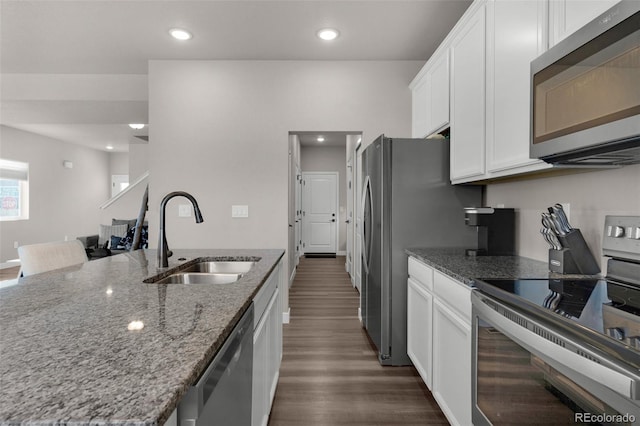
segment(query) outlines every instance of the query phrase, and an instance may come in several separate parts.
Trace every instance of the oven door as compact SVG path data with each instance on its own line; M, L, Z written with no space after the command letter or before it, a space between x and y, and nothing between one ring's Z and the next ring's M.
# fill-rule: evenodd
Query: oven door
M472 293L473 317L473 387L472 392L474 425L511 425L516 424L547 425L585 423L623 425L640 424L640 404L636 399L640 393L640 375L613 363L590 348L569 339L548 326L505 304L474 289Z

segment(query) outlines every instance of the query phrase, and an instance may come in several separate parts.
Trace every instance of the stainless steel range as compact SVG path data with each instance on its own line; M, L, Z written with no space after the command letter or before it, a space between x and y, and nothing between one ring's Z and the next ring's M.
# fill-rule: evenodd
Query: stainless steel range
M606 216L603 238L603 254L608 257L606 279L559 278L515 280L477 280L472 296L473 312L474 355L473 424L572 424L581 423L621 425L640 424L640 216Z

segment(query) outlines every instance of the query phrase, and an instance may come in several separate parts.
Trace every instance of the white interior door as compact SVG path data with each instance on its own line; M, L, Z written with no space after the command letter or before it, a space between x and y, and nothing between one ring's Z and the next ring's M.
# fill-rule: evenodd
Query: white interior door
M337 212L338 180L338 173L303 172L303 192L302 196L303 204L303 252L308 253L336 253L337 239L337 224L338 216Z
M298 164L296 164L296 172L295 195L295 247L296 265L298 265L299 261L302 251L302 209L302 173Z
M112 175L112 187L111 196L113 197L123 190L129 186L129 175Z
M356 158L354 176L355 174L355 186L354 194L355 204L354 208L355 212L355 218L354 259L354 273L355 280L354 285L360 293L361 285L361 248L362 237L361 233L362 225L362 209L361 205L362 183L362 152L361 145L356 148Z
M347 163L347 214L346 225L347 241L346 270L353 279L352 266L353 268L353 225L354 227L353 218L353 159L351 158Z

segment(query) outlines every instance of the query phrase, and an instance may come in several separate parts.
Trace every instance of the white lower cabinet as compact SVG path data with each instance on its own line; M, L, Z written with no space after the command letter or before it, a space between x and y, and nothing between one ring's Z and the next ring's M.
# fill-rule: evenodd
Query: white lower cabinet
M407 343L408 354L421 377L430 390L449 422L453 425L471 426L471 390L472 386L471 367L472 344L471 337L471 290L467 285L452 279L411 257L409 257L409 270L407 308L408 328Z
M432 317L433 295L419 282L409 277L408 281L407 306L407 349L408 355L423 380L429 389L432 390Z
M282 312L279 291L280 278L282 267L281 262L272 273L254 299L255 318L254 322L253 373L252 406L252 426L263 426L267 425L279 375L279 371L282 354Z
M433 395L449 421L452 425L471 425L471 324L436 298L433 307Z

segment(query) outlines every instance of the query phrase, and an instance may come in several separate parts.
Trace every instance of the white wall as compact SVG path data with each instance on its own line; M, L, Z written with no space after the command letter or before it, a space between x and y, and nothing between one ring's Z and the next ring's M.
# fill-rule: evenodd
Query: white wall
M128 173L130 178L130 182L132 182L149 170L148 166L149 146L147 143L129 143L128 163L129 167Z
M109 152L110 168L110 175L129 175L129 154L125 152Z
M371 62L363 61L149 61L149 105L150 127L149 161L150 179L150 237L152 244L157 237L158 206L163 196L170 191L186 190L198 198L205 221L197 226L192 218L177 218L177 205L186 201L174 198L168 205L167 236L170 247L214 248L288 248L288 172L289 132L316 129L330 131L363 130L363 140L369 142L383 132L397 137L410 136L411 100L408 85L424 62L417 61ZM249 219L231 219L232 204L249 205Z
M556 203L570 203L570 221L573 227L579 228L596 259L600 259L603 272L606 261L601 258L604 221L605 215L640 215L640 165L633 165L617 169L596 171L565 176L532 179L525 181L489 184L486 188L486 204L492 206L499 204L516 208L517 220L516 238L517 250L519 255L544 261L548 261L548 245L539 233L541 227L540 215L547 207Z
M346 150L345 146L325 147L303 146L301 150L301 164L302 172L338 172L339 175L338 180L339 190L338 199L339 203L338 210L338 233L339 237L337 250L340 252L346 252L346 209L347 205L346 194Z
M110 197L110 161L108 153L71 144L4 126L0 126L0 136L1 146L0 157L29 163L29 197L30 201L29 220L23 221L0 221L0 264L18 257L17 250L13 248L14 241L18 241L20 245L63 240L67 236L70 240L79 236L98 233L100 221L100 211L97 207ZM67 169L63 167L63 160L73 161L73 169Z

